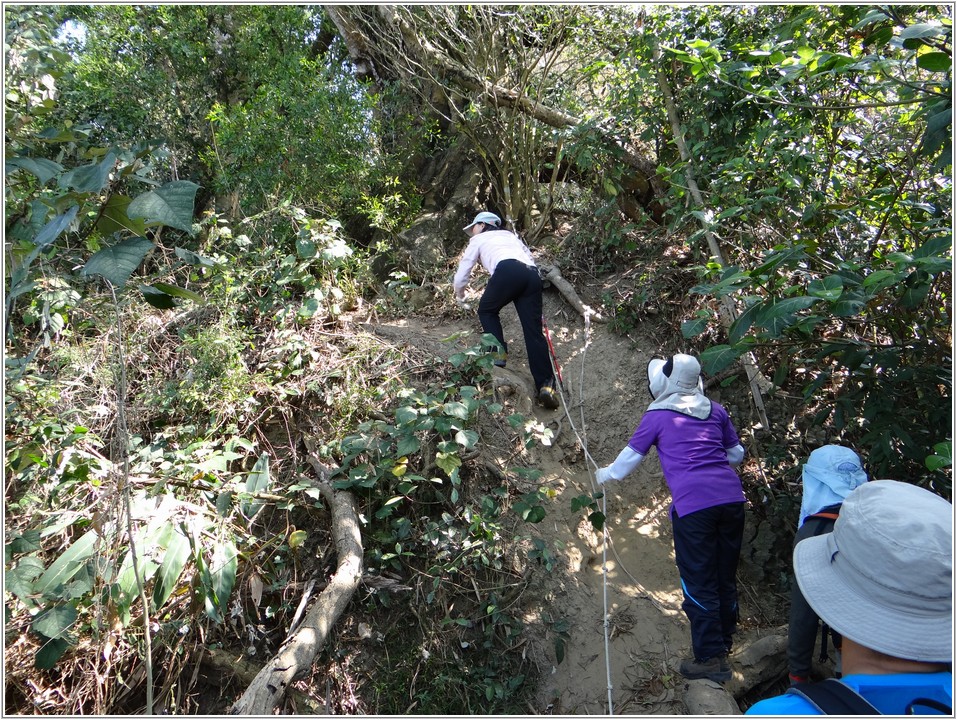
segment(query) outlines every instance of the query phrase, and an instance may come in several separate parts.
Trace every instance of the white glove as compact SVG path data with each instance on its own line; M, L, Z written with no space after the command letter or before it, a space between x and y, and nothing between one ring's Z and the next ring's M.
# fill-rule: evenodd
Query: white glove
M456 298L456 302L458 306L466 310L470 310L470 306L464 298Z
M598 485L602 485L606 482L611 479L611 466L609 466L598 469L595 474L595 478Z

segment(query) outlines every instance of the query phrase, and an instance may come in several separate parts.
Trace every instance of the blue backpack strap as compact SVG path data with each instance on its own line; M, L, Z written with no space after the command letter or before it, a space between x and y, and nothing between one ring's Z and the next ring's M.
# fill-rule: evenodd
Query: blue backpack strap
M837 680L830 678L817 683L803 684L789 688L786 693L801 696L809 702L821 713L827 715L881 715L880 711L859 694L851 688Z

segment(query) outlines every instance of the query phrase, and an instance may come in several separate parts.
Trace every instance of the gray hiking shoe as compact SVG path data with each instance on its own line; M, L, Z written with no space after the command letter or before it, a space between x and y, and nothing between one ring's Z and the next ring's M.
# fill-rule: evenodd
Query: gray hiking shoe
M547 408L553 410L559 408L559 399L556 391L553 387L546 385L539 390L538 398L542 405Z
M731 679L732 673L729 661L726 657L714 657L701 661L692 658L684 658L680 665L679 671L686 679L709 679L718 683L725 682Z

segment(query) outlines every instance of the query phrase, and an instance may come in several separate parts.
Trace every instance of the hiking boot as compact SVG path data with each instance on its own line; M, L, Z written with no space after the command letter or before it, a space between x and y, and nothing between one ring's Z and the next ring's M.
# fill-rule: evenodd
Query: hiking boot
M708 679L718 683L725 682L731 679L732 675L730 664L726 657L713 657L702 661L692 658L684 658L680 665L679 671L686 679Z
M553 410L559 408L559 399L556 391L553 387L546 385L539 390L538 398L542 405L547 408Z

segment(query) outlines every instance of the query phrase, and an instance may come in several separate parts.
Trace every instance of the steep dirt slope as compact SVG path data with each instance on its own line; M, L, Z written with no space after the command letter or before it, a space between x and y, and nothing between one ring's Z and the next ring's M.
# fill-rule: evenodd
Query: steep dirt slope
M679 714L685 711L682 698L685 683L676 671L679 660L690 652L690 635L684 614L668 516L670 497L654 453L632 477L606 488L604 505L611 543L604 546L584 512L571 510L571 498L594 492L592 466L585 453L601 465L611 462L628 440L650 399L644 371L651 356L675 352L680 348L660 348L651 336L637 346L594 322L587 331L583 320L555 291L545 291L545 316L564 379L563 408L552 412L516 395L505 400L520 412L530 412L558 435L552 445L532 448L525 461L543 472L539 483L556 491L545 520L534 527L557 557L553 570L533 569L531 582L521 597L531 655L545 675L531 711L541 714L608 714L610 682L612 708L615 714ZM379 329L394 338L440 347L440 340L460 331L472 333L458 341L462 347L476 343L481 330L474 314L464 313L453 321L412 317ZM510 306L501 313L509 349L508 369L496 372L496 383L531 383L520 325ZM559 663L554 642L564 638L564 659ZM742 597L742 617L748 621L747 598ZM559 635L562 620L568 623L567 634ZM530 485L515 488L526 493Z

